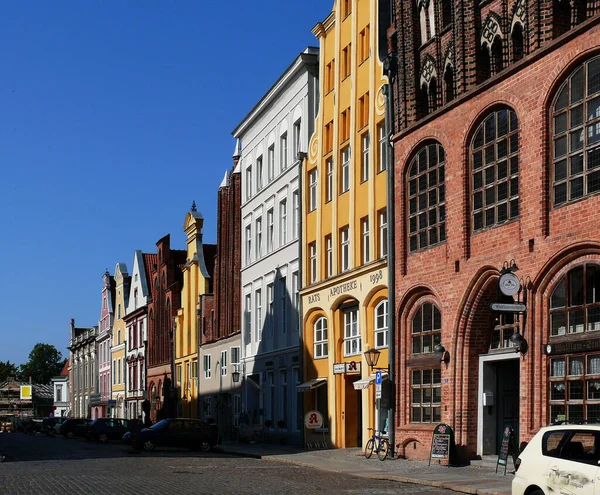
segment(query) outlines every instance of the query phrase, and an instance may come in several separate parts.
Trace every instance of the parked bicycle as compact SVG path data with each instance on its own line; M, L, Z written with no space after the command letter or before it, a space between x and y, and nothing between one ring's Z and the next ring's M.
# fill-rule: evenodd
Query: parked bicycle
M374 451L376 452L378 457L381 461L385 460L388 455L389 451L389 444L388 439L381 435L386 433L384 432L378 436L377 432L372 428L368 428L369 431L373 431L372 437L368 440L365 449L364 454L367 459L371 457Z

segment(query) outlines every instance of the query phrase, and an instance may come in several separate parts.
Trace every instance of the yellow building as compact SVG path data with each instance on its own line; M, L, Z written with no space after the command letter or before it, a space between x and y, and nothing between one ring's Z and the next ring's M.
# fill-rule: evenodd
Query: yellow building
M377 55L377 2L373 0L344 0L335 2L333 12L312 30L320 44L320 99L319 110L304 169L303 220L303 288L302 292L305 382L297 388L304 393L305 413L316 410L323 414L323 429L317 430L317 438L322 432L329 436L329 442L336 447L364 446L370 433L367 428L384 429L387 410L387 382L382 388L383 394L378 404L375 397L374 372L366 364L364 352L374 347L381 353L378 366L386 368L388 360L387 303L387 245L385 111L382 88L387 82ZM307 442L311 440L312 430L307 430Z
M198 369L198 333L199 329L198 318L200 311L199 300L202 295L212 294L212 276L216 251L215 245L203 244L202 239L203 215L197 211L195 201L186 216L184 226L184 231L186 235L187 251L186 263L182 270L183 274L183 285L181 293L181 305L176 318L175 345L175 383L178 390L178 415L185 417L198 417L199 378Z
M122 263L117 263L115 270L115 309L113 330L111 352L112 368L112 389L111 398L112 400L110 409L112 417L122 418L126 418L126 406L125 402L126 392L127 371L126 356L126 330L125 317L129 294L130 282L130 277L128 274L126 265Z

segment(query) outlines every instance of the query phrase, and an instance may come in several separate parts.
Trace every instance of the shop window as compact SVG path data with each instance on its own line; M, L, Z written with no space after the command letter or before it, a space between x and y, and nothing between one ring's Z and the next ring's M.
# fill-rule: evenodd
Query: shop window
M433 303L424 303L419 308L412 320L412 354L418 354L433 353L435 345L440 343L441 339L441 314L438 308Z
M551 174L553 187L553 203L555 207L578 200L586 196L600 192L600 57L596 57L578 67L560 88L554 103L552 117L553 161Z
M328 357L328 346L327 325L327 321L325 317L321 317L314 323L314 357L315 359Z
M357 305L356 306L348 307L343 310L344 338L344 356L361 355L362 343L358 319L359 313Z
M411 369L411 423L432 423L436 424L441 422L441 369L437 368L430 369Z
M378 304L375 308L375 348L388 348L388 301L389 300L385 299Z
M446 237L445 222L445 155L444 150L439 144L435 143L422 147L413 159L409 167L407 185L408 195L408 232L410 252L426 249L445 241Z
M600 421L600 354L585 354L550 359L550 422L565 421L571 422L592 421Z
M561 279L554 290L550 299L550 337L600 330L600 265L587 264L572 269Z
M471 144L472 192L472 227L475 232L504 223L518 217L519 211L519 159L518 122L515 112L510 109L500 109L487 116L476 130Z

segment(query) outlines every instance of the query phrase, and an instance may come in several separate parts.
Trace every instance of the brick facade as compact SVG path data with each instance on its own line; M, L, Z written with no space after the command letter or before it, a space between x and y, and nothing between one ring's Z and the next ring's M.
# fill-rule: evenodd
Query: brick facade
M555 207L553 164L552 109L561 85L583 64L600 53L600 23L598 2L587 2L587 11L574 5L572 13L555 12L557 2L493 1L481 2L451 2L451 24L441 27L442 2L435 2L436 33L423 43L419 30L419 2L396 1L389 43L399 58L399 73L393 78L395 179L397 359L396 439L399 454L413 458L428 457L433 427L441 421L453 427L459 452L465 458L497 453L497 430L503 419L492 425L488 416L498 418L501 403L498 388L505 365L516 364L518 372L517 416L514 420L520 441L529 440L538 429L551 421L549 362L545 344L593 339L588 333L552 337L550 329L549 297L569 270L587 263L600 263L599 195L590 193ZM518 190L514 217L479 229L474 213L477 201L475 163L476 131L488 116L503 108L514 111L518 124ZM411 229L420 230L421 219L417 214L414 225L410 224L412 163L427 144L438 143L444 150L445 186L445 238L424 247L429 231L410 245ZM490 350L492 332L501 315L490 311L488 303L499 300L498 279L503 265L518 264L516 274L525 288L517 297L527 305L526 317L519 328L529 347L523 354L510 348ZM424 303L434 304L441 311L441 343L449 355L448 363L440 362L441 354L432 352L413 353L415 316ZM417 395L412 372L423 369L441 369L440 420L416 422L412 418L422 410L414 407ZM482 43L482 32L488 21L500 29L490 41L492 48ZM495 406L483 407L481 393L489 388L495 390ZM524 21L522 59L519 37L515 32L517 10ZM450 70L453 92L446 92L443 74ZM431 65L438 79L432 87ZM586 142L585 153L594 147Z

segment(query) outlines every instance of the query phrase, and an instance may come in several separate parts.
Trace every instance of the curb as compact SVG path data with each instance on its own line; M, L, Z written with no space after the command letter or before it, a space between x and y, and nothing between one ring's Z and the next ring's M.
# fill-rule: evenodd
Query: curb
M461 493L472 495L506 495L507 491L499 491L492 489L480 488L476 488L472 486L460 486L451 482L441 481L427 480L398 475L380 473L349 473L325 466L320 466L296 460L280 458L278 454L265 454L265 455L222 450L223 453L230 454L242 457L259 459L274 462L286 463L320 470L335 473L341 473L353 476L369 479L373 479L419 485L445 489Z

